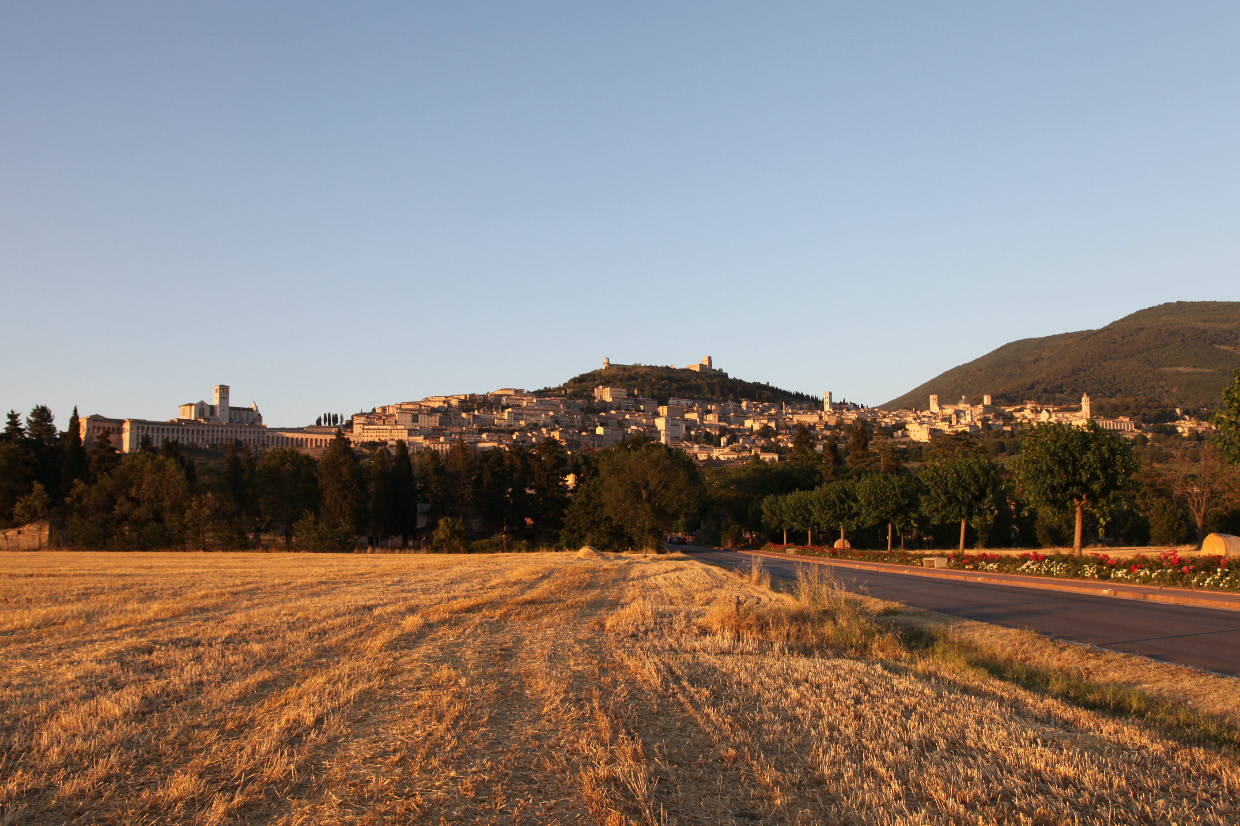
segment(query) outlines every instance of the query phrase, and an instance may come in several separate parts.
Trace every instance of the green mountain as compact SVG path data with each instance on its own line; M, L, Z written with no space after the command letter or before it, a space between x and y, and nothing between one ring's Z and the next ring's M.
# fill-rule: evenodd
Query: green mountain
M772 403L814 404L820 401L816 396L776 388L766 384L745 381L716 374L701 373L686 369L643 365L613 365L605 369L599 369L578 375L560 386L536 391L537 395L563 395L571 398L588 399L593 397L593 389L599 385L625 388L639 396L653 398L664 404L670 398L704 399L715 401L750 401Z
M992 395L996 404L1014 405L1029 399L1051 404L1072 404L1087 392L1095 402L1095 410L1107 415L1156 415L1159 409L1179 407L1184 409L1215 408L1221 400L1221 391L1240 364L1240 302L1174 302L1136 312L1103 328L1014 341L966 364L954 368L881 406L888 409L927 408L929 394L937 394L945 404L964 396L977 403L985 392Z

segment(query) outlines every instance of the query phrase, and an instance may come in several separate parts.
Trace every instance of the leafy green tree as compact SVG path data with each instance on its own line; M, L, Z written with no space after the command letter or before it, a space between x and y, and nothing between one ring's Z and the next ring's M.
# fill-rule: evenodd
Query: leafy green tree
M977 456L982 455L982 450L978 442L965 433L959 432L951 432L935 438L929 445L928 455L931 460L965 456Z
M787 533L790 523L788 512L786 505L787 495L770 494L762 499L761 506L763 525L768 529L782 531L783 537L782 544L787 545Z
M1240 369L1235 369L1231 382L1222 389L1223 407L1213 418L1213 423L1216 429L1216 439L1221 453L1231 464L1240 464Z
M583 485L569 509L570 539L587 536L589 541L634 548L661 547L664 537L678 520L696 515L704 502L704 486L700 471L688 454L645 439L632 439L599 452L597 460L597 474Z
M13 509L13 521L17 526L45 520L49 517L52 507L52 501L41 483L36 480L29 493L17 500Z
M817 510L814 498L815 491L803 490L789 493L783 496L783 509L788 527L806 533L806 545L812 545L813 531L821 525L823 515Z
M769 526L764 521L762 503L767 496L812 489L822 483L825 467L822 463L802 462L765 462L755 455L748 461L736 467L711 468L705 472L709 506L720 529L729 524L738 526L743 531L756 531Z
M330 526L339 526L357 533L364 511L363 490L358 461L350 443L338 428L335 436L326 449L318 464L317 473L320 495L319 520Z
M923 509L930 521L939 524L960 522L959 551L964 551L967 526L971 522L978 526L989 525L998 513L997 499L1000 483L998 468L993 462L978 453L938 456L922 467L919 477L925 489L922 499ZM987 532L979 529L979 541Z
M449 516L439 520L433 533L432 546L436 551L444 553L459 553L464 551L468 535L463 522L460 518Z
M182 465L169 459L135 452L119 461L113 469L87 483L79 479L72 489L67 504L67 536L78 547L123 550L144 550L183 547L187 536L187 516L193 492Z
M1116 495L1126 486L1136 467L1130 446L1122 439L1091 421L1086 427L1065 427L1051 423L1041 423L1020 432L1020 455L1016 464L1017 477L1021 488L1032 503L1052 508L1075 508L1074 553L1081 555L1084 515L1087 508L1102 520L1116 503Z
M821 526L839 527L841 544L847 543L847 533L857 528L859 512L854 483L850 480L840 479L828 483L813 491L811 500L815 514L815 522Z
M855 485L860 522L863 526L887 524L887 550L891 552L893 543L893 529L900 529L902 547L904 530L912 525L920 506L920 487L917 478L904 474L871 473L860 478Z

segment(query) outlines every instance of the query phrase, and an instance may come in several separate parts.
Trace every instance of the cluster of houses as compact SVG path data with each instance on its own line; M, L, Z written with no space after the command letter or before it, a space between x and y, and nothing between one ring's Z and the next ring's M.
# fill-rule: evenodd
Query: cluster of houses
M825 393L820 405L670 398L664 403L639 395L625 387L599 385L587 399L531 393L511 387L484 394L438 396L381 406L367 413L357 413L340 429L355 447L405 442L411 450L449 451L459 441L483 450L555 439L571 452L603 448L639 433L683 450L701 462L746 461L755 454L774 462L804 426L820 451L829 435L859 420L892 433L892 439L925 442L948 433L977 434L984 428L1009 430L1026 422L1054 422L1078 426L1090 421L1127 436L1136 436L1141 426L1128 418L1108 419L1093 417L1089 395L1083 396L1079 410L1028 403L1013 407L996 407L988 394L976 405L963 398L958 403L944 404L932 394L927 410L886 410L834 402L831 392ZM121 452L135 452L145 443L156 447L167 441L204 448L238 441L256 451L288 446L318 456L335 436L335 427L267 428L257 407L230 407L228 385L216 386L213 403L199 402L180 405L178 418L162 422L89 416L81 421L82 440L88 447L104 432ZM719 374L708 357L686 369ZM1185 420L1182 430L1207 424Z

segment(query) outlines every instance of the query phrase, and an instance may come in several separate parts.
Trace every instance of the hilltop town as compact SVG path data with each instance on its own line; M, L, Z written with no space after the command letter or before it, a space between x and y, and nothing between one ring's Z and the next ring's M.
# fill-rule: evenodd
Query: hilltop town
M1145 429L1134 419L1095 417L1088 393L1082 397L1080 407L1057 407L1029 401L1017 406L996 406L988 394L975 404L964 398L945 404L932 394L925 410L887 410L834 401L832 392L825 392L819 404L688 398L654 399L619 383L597 385L588 399L509 387L482 394L445 395L383 405L340 422L339 429L357 449L404 441L410 449L446 452L460 441L480 451L554 438L571 453L603 448L639 434L680 449L700 462L729 463L757 457L776 462L800 434L807 434L815 449L822 452L834 435L857 422L895 442L926 442L949 433L980 434L988 430L1012 430L1023 422L1058 422L1074 426L1090 422L1133 439ZM317 457L336 433L337 425L320 422L306 427L268 428L257 407L231 407L228 385L217 385L212 402L182 403L175 420L155 421L88 416L80 424L83 443L90 446L103 432L122 453L136 452L144 441L156 446L168 441L202 448L238 442L256 450L288 446ZM1208 423L1183 415L1172 425L1182 436L1211 428ZM725 377L709 356L680 370ZM623 375L622 366L603 359L603 374Z

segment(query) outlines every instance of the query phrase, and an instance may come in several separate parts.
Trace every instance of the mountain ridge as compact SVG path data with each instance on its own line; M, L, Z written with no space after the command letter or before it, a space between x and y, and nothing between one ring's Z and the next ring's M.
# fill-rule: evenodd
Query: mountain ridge
M930 394L937 394L944 402L990 394L997 404L1015 405L1029 399L1052 404L1073 403L1085 392L1112 412L1134 412L1128 408L1178 407L1187 409L1210 408L1219 404L1222 388L1240 365L1240 302L1170 302L1134 312L1101 328L1017 340L1003 345L974 360L951 369L880 406L887 409L925 408Z

